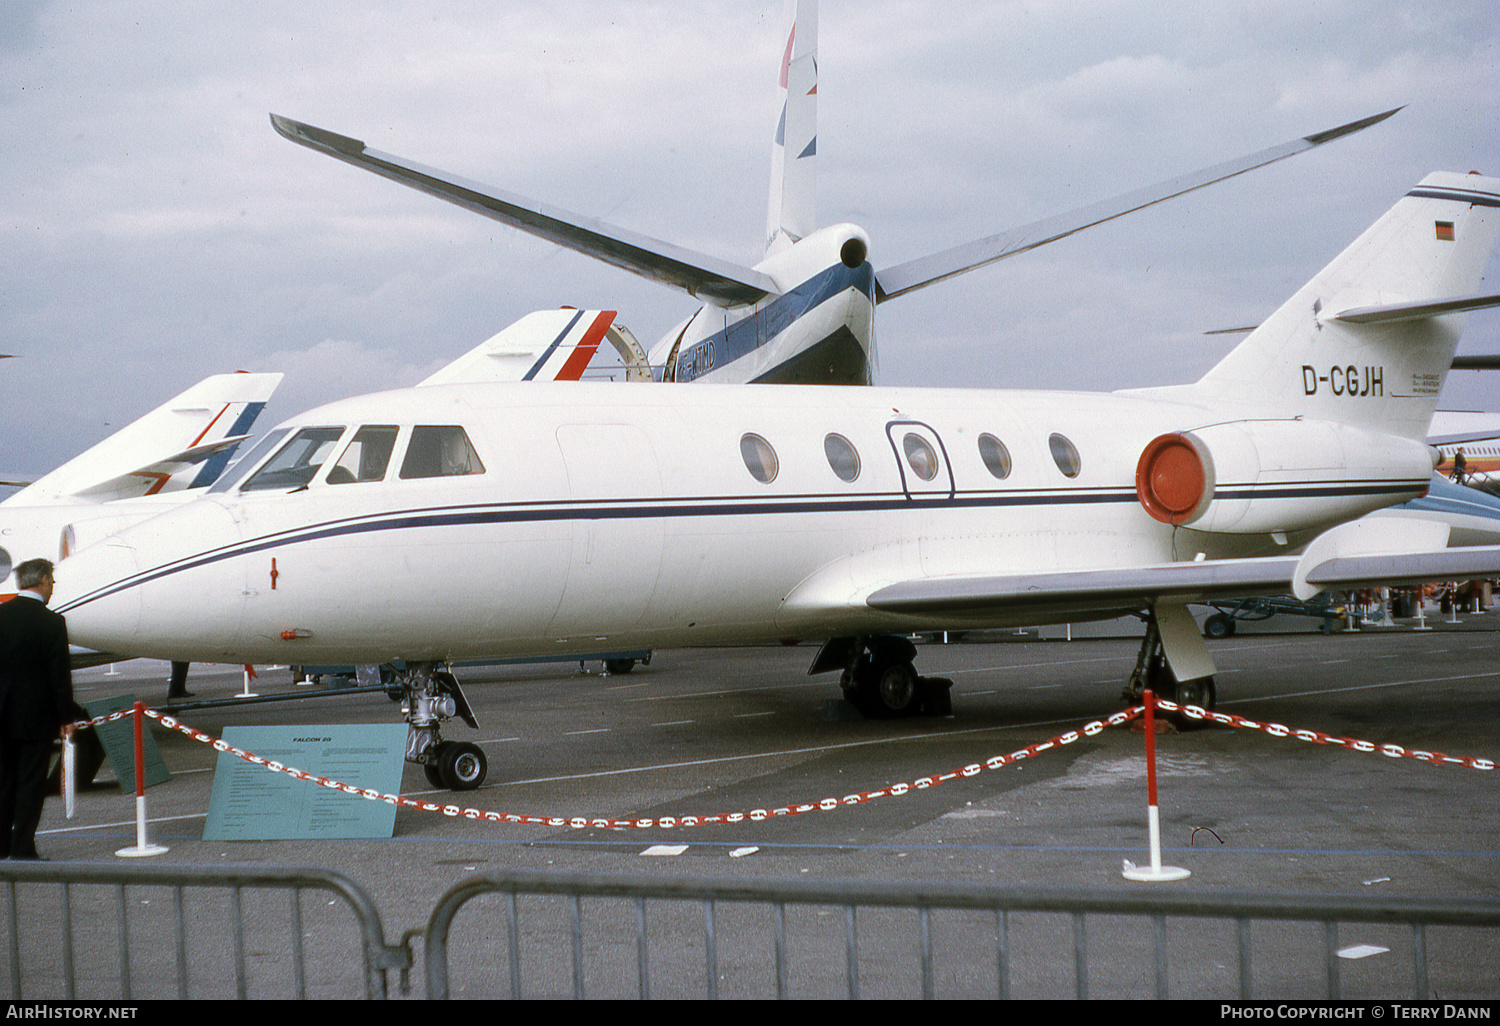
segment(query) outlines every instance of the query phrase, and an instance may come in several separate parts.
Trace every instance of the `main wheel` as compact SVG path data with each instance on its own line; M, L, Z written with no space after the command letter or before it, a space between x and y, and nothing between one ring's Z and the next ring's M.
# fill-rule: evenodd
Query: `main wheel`
M630 673L633 669L636 663L634 658L622 658L608 659L604 661L604 666L608 674L613 675L622 675Z
M437 754L437 767L444 787L457 791L476 790L483 782L487 773L487 761L482 749L475 744L464 742L444 742Z
M918 690L917 673L909 662L899 662L887 666L880 672L876 687L876 694L882 714L893 717L908 715L916 710L918 703Z
M1172 698L1179 705L1196 705L1209 711L1214 711L1215 689L1213 676L1200 676L1192 681L1179 681ZM1183 716L1184 723L1196 723L1196 720Z

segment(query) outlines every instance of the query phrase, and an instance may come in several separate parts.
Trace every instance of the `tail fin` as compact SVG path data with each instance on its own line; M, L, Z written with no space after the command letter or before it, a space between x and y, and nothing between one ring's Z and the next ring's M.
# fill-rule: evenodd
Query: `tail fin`
M1243 404L1259 414L1343 422L1419 440L1426 435L1434 409L1469 310L1500 304L1500 296L1475 296L1500 228L1500 179L1452 173L1430 174L1186 392L1222 404Z
M284 375L278 373L232 373L210 376L48 474L7 500L8 505L29 506L108 501L207 485L221 472L233 449L245 436Z
M779 72L780 115L773 144L766 255L771 256L815 230L815 185L817 73L817 0L787 0L787 11L789 26Z

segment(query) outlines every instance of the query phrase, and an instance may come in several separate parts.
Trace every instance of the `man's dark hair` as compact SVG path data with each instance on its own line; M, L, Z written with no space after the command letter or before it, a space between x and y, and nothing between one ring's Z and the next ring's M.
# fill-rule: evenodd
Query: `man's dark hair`
M22 590L29 590L38 587L45 578L53 574L53 563L48 560L39 558L26 561L16 566L15 571L18 587Z

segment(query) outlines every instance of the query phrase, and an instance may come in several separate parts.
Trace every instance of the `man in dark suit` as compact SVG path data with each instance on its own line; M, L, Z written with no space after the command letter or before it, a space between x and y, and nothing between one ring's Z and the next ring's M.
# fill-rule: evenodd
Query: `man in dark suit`
M53 565L45 559L35 559L16 566L19 595L0 605L0 857L38 860L34 836L41 818L50 753L63 725L74 720L77 708L73 701L69 646L64 616L45 608L53 592Z

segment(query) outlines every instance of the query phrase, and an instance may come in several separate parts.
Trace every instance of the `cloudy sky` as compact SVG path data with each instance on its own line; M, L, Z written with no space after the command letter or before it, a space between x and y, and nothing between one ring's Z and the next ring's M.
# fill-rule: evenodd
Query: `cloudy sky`
M561 0L523 3L9 0L0 5L0 351L19 356L0 363L0 468L45 471L211 372L281 370L288 376L260 427L341 396L413 383L529 311L566 305L611 309L648 346L695 308L690 299L292 145L271 131L269 111L362 138L371 146L747 265L760 257L781 23L781 0ZM880 382L1109 389L1195 379L1234 343L1208 330L1257 322L1430 170L1500 172L1500 7L1476 0L1374 0L945 2L823 0L820 13L819 220L864 225L877 268L1403 104L1397 117L1358 136L881 306ZM1443 397L1447 408L1500 408L1500 374L1455 373ZM1461 352L1500 353L1500 312L1473 315Z

